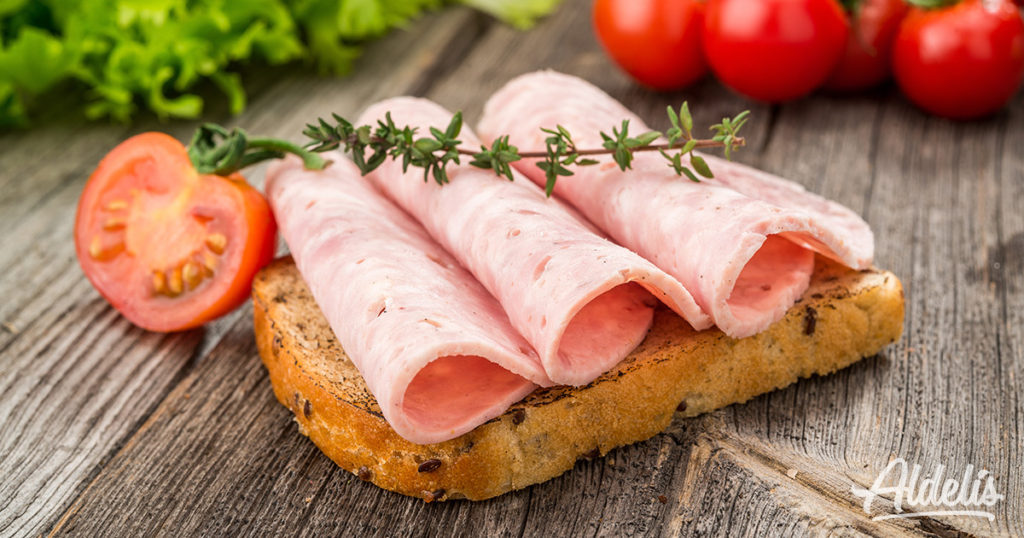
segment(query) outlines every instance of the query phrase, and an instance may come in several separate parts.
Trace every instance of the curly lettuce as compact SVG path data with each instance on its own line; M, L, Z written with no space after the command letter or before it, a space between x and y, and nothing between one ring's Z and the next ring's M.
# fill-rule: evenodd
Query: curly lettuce
M224 93L232 113L243 111L247 99L238 68L249 61L274 66L300 60L313 60L323 73L347 74L365 42L401 26L427 10L439 8L445 0L0 0L0 127L26 125L33 113L43 109L60 88L75 91L85 97L84 113L89 117L128 121L143 107L161 118L195 118L203 114L204 100L195 90L201 83L210 82ZM553 9L559 0L460 0L522 29Z

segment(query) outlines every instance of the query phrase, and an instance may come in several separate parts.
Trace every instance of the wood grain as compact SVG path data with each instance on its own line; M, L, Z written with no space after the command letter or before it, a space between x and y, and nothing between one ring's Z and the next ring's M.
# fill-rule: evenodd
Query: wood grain
M249 319L240 311L206 329L205 343L203 330L168 336L139 331L110 308L85 281L75 260L71 235L75 204L86 178L102 154L130 132L122 128L88 128L89 137L60 121L55 126L45 125L25 138L46 150L31 153L20 139L5 148L3 184L14 198L0 198L3 219L10 227L3 240L0 291L6 299L0 304L0 418L0 535L34 535L49 529L105 464L178 383L195 362L201 362L221 336L251 338L251 329L231 328L234 321ZM306 118L336 110L349 115L366 102L420 83L450 44L459 50L455 37L466 25L480 24L476 16L464 11L426 20L415 32L402 32L380 44L362 62L361 75L347 79L346 84L306 74L290 76L255 99L246 125L267 132L293 136ZM422 52L410 54L403 70L382 61L399 55L417 41L425 46ZM159 127L184 140L195 124L182 122ZM64 147L66 158L56 159L58 147ZM48 143L35 139L51 132ZM28 210L8 212L9 206ZM292 97L280 104L282 94ZM146 124L136 129L157 128Z
M130 133L157 127L183 139L195 124L145 122L133 128L88 124L57 111L39 129L0 137L0 313L0 536L54 534L467 536L630 535L794 536L1024 536L1024 386L1024 98L992 119L973 123L951 123L916 112L891 88L856 97L817 95L790 105L764 106L733 95L711 79L683 92L657 94L635 87L606 60L590 32L588 1L570 0L530 33L518 32L466 11L448 11L429 17L370 47L352 78L317 78L301 68L254 73L250 110L233 120L215 106L207 118L296 139L300 125L330 111L351 115L376 98L408 92L429 96L474 118L489 93L516 74L548 67L584 76L623 100L656 127L664 127L663 107L688 99L701 125L748 107L754 112L740 160L793 179L862 213L876 232L879 265L898 274L908 289L906 337L883 355L826 378L816 378L708 416L675 422L667 433L577 467L547 483L481 503L424 504L366 485L337 468L296 431L287 411L275 402L256 356L247 315L237 313L203 331L165 337L135 330L98 297L78 271L69 240L75 201L89 171L104 152ZM850 487L867 485L893 457L960 470L969 464L990 469L1005 500L994 508L996 520L950 517L875 523L863 515Z

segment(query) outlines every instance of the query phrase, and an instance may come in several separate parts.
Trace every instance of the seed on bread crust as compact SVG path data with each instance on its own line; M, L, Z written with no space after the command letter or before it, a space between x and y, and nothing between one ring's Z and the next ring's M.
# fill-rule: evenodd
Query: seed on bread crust
M804 331L805 335L811 336L815 333L817 318L817 313L816 309L808 305L805 310L805 324Z
M436 471L440 467L442 463L439 459L433 458L425 461L418 466L418 472L423 473L428 473Z
M439 489L434 491L430 491L424 490L422 493L424 501L428 503L436 501L441 500L445 493L445 489Z

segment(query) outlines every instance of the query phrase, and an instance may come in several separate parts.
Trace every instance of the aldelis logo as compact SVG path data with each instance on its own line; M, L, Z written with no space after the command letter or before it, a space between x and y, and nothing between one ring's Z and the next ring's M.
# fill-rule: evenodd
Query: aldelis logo
M922 467L916 463L909 469L906 460L897 457L880 473L869 490L855 486L851 489L855 495L864 498L864 512L871 515L871 506L876 497L892 494L895 513L876 516L875 521L891 519L933 516L958 516L981 517L994 520L994 514L984 509L993 507L1005 497L996 490L994 478L988 470L982 469L976 472L974 466L969 464L962 474L952 474L945 479L946 467L939 464L931 475L922 476ZM916 509L904 513L904 506ZM898 477L893 478L893 472L899 472Z

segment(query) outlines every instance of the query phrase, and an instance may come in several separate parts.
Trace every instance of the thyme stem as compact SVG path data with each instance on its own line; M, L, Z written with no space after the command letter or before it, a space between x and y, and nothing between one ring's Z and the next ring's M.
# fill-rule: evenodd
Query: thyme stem
M681 148L685 146L685 143L675 143L673 144L664 143L660 144L654 144L632 148L633 153L657 151ZM694 149L724 148L727 145L723 142L710 139L695 140ZM602 148L576 150L574 153L581 156L587 156L610 155L614 151ZM548 154L542 151L519 152L520 157L526 159L543 158ZM732 148L735 149L747 145L744 137L737 137L732 142ZM479 152L459 148L458 152L463 155L475 155Z
M376 169L387 159L400 160L404 171L411 166L423 169L425 182L432 178L441 186L449 181L446 166L450 163L459 163L462 156L472 157L469 165L494 171L498 175L513 181L511 163L526 159L537 159L536 166L546 174L545 192L550 197L558 178L575 174L569 166L591 166L600 162L590 157L609 154L622 171L630 169L635 153L658 151L674 172L695 182L713 177L711 169L702 157L692 152L700 148L723 148L726 157L731 158L732 151L746 145L745 139L737 134L749 117L748 110L711 127L714 137L699 140L693 136L693 121L687 103L677 110L669 106L667 112L672 127L665 132L649 131L632 137L629 132L629 120L624 120L608 134L601 131L602 147L578 149L567 129L560 125L541 129L547 136L544 151L520 152L504 135L477 150L462 147L458 136L463 125L461 112L454 115L446 129L429 128L430 136L417 136L417 129L407 126L397 127L389 113L375 126L365 125L357 127L335 113L332 123L322 118L307 127L303 133L311 141L305 146L275 138L250 136L239 128L230 130L215 124L205 124L198 129L188 149L189 156L197 171L227 176L241 169L266 160L283 158L287 153L301 157L305 169L320 170L331 164L318 153L338 149L346 151L364 175ZM664 137L666 142L654 143Z

